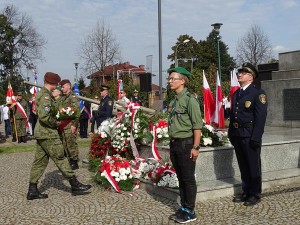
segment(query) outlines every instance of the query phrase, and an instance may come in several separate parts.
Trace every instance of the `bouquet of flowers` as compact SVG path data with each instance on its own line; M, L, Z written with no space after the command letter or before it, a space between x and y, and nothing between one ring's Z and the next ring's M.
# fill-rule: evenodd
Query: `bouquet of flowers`
M161 186L175 188L179 187L179 185L176 173L174 168L173 168L167 163L164 164L166 165L161 165L157 167L149 173L149 177L151 178L152 182L158 186Z
M134 181L130 168L130 162L118 155L115 155L111 156L107 156L104 160L103 158L102 163L99 168L99 172L97 176L96 177L97 181L102 184L105 188L109 188L112 186L117 192L121 192L119 190L130 191L133 189L134 185Z
M159 162L156 160L152 158L145 159L141 158L136 158L135 160L131 160L130 162L131 166L131 170L133 177L139 179L143 179L150 180L149 173L150 172L154 170L155 168L159 166Z
M169 142L168 127L168 123L167 121L163 119L159 119L157 123L155 124L156 128L156 133L157 139L159 143L164 143L162 144L167 145Z
M65 119L76 119L78 116L77 110L75 109L71 106L66 106L68 107L61 108L57 111L56 118L60 120Z
M204 146L214 146L212 147L223 146L224 144L224 143L228 142L227 133L227 132L219 130L216 130L213 126L206 124L205 124L202 129L201 145Z

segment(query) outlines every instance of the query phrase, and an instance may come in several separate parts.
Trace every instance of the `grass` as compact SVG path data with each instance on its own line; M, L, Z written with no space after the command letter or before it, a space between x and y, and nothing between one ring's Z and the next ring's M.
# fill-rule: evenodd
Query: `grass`
M35 142L32 143L32 144L24 146L25 145L21 145L9 146L1 147L1 144L0 147L0 155L3 154L11 153L24 152L34 151L35 149ZM85 148L90 146L90 140L88 139L86 140L81 140L77 142L79 148Z

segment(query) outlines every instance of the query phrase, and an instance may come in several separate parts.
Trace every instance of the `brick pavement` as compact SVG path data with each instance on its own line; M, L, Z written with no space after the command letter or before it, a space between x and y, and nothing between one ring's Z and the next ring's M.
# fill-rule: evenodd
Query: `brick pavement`
M176 203L164 198L148 194L145 190L140 189L130 193L119 194L104 190L92 181L92 174L85 168L80 168L76 172L80 181L93 184L90 195L72 196L70 192L70 187L67 181L60 174L51 160L43 177L41 178L39 186L41 190L49 194L49 198L44 200L27 201L26 196L28 185L28 179L32 161L34 156L34 152L24 152L22 153L0 154L0 224L70 224L147 224L151 225L164 224L176 224L172 221L168 221L168 217L173 211L177 207ZM300 224L300 181L288 186L280 186L271 189L265 192L261 203L253 207L245 207L241 204L232 204L230 196L214 200L210 200L198 203L196 207L196 211L198 215L198 220L190 224L227 224L250 224L295 225ZM81 149L79 157L84 158L88 151L87 149Z

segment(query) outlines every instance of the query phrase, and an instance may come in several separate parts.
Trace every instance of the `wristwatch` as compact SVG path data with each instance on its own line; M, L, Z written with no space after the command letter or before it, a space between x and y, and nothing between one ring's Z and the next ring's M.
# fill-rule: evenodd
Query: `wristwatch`
M200 149L200 145L196 146L193 146L193 150L194 149L199 151Z

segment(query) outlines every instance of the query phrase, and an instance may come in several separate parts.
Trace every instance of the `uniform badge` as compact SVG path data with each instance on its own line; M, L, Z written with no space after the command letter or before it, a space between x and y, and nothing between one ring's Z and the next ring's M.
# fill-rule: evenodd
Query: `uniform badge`
M267 102L266 99L266 95L265 94L261 94L260 96L259 94L259 99L263 105L264 104Z
M251 101L246 101L245 103L245 107L248 108L251 106Z
M108 105L111 106L112 106L112 101L108 101Z
M45 107L44 110L47 114L48 113L50 112L50 107Z

